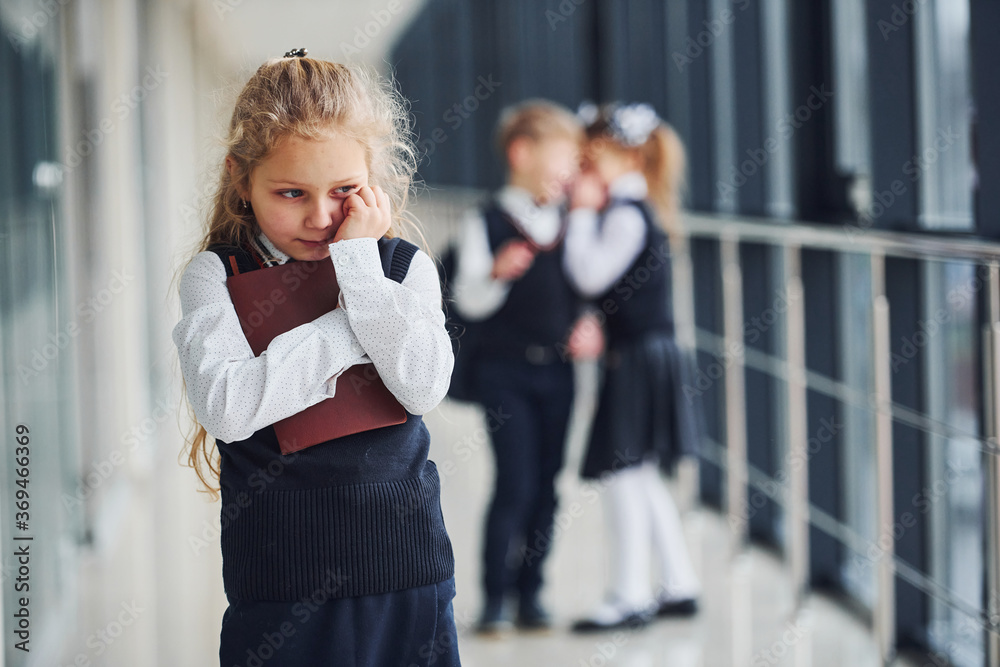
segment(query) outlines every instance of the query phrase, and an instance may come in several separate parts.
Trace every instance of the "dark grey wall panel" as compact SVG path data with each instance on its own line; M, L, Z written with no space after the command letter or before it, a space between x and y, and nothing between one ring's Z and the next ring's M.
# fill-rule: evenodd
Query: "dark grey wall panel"
M806 367L835 380L840 380L837 333L837 290L836 259L833 253L806 249L801 256L805 311L806 347ZM840 422L840 407L837 400L824 393L809 389L807 396L807 423L809 462L809 497L811 503L837 519L843 520L841 491L844 487L842 481L842 433L830 425ZM810 576L813 584L832 588L838 586L844 552L842 544L827 533L810 527Z
M894 31L884 33L884 24L893 15L895 0L868 0L869 95L870 99L872 154L872 190L887 204L873 211L872 227L889 229L915 229L918 210L918 187L907 178L906 188L901 188L905 166L916 153L917 103L915 85L914 20L905 21Z
M977 230L981 235L1000 239L1000 188L996 187L1000 180L1000 69L996 65L1000 60L997 35L1000 30L1000 4L994 0L970 0L973 94L976 113L976 123L974 127L973 154L978 176L974 213L977 221Z
M746 177L746 181L739 186L736 199L738 212L748 215L765 216L767 211L766 173L772 168L764 148L764 120L763 116L765 87L762 58L763 49L760 19L761 9L759 3L748 3L744 9L739 9L730 28L733 32L735 101L737 111L736 126L736 163L725 167L736 169Z
M923 318L921 299L923 279L920 264L912 259L886 259L886 294L890 304L891 355L893 359L908 359L907 363L894 365L891 381L893 402L905 408L921 412L926 412L926 400L922 388L924 384L925 348L909 351L903 347L911 344ZM918 428L894 420L892 432L893 442L894 515L897 522L907 528L895 540L896 556L918 570L926 573L929 565L927 546L928 534L927 515L915 509L914 499L920 496L927 483L927 462L925 436ZM897 633L900 646L923 647L926 643L925 629L929 618L929 602L926 595L901 578L896 577ZM913 522L903 519L904 514L913 518Z

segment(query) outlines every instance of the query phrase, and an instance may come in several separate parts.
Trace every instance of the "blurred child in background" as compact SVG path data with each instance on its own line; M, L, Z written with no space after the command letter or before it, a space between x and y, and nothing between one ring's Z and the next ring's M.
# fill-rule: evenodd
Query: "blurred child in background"
M483 582L485 598L478 632L492 635L509 625L504 598L517 596L516 624L521 629L544 630L552 623L539 598L543 565L549 549L556 506L555 477L563 465L564 447L574 390L571 358L595 344L592 338L573 328L580 312L578 299L564 272L565 191L578 172L582 126L575 115L561 106L543 100L529 100L504 110L498 125L497 142L508 168L508 181L482 209L468 213L459 244L454 289L455 306L465 320L477 323L477 342L474 354L470 375L476 398L487 410L496 466L494 494L488 512L483 549Z
M604 106L591 112L586 131L584 173L574 187L566 248L567 271L579 292L594 299L605 321L607 344L598 406L581 473L584 478L601 478L605 484L612 577L604 602L587 617L573 625L578 632L641 625L654 616L694 614L700 585L685 545L679 514L660 475L660 468L670 469L681 455L696 451L701 417L681 390L687 379L686 361L675 343L671 295L670 239L679 240L679 201L685 169L685 151L676 133L646 104ZM655 573L660 582L654 594L650 580L650 557L654 547L657 555Z

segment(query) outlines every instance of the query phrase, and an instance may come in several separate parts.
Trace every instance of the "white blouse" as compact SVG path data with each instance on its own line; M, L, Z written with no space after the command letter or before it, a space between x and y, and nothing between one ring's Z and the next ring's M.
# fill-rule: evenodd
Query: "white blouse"
M229 442L245 439L258 430L335 395L337 377L354 364L373 363L386 386L409 413L422 414L434 409L447 393L454 361L452 345L445 326L437 268L425 253L417 251L402 284L383 276L376 238L344 239L329 246L341 292L339 308L276 336L261 355L256 358L245 337L228 291L226 270L219 256L209 250L198 253L186 268L180 282L182 317L172 331L189 397L197 419L213 437ZM281 265L289 259L262 233L257 238Z
M644 248L646 240L646 223L641 213L633 206L612 206L600 213L591 209L577 209L570 212L566 241L564 263L569 279L584 296L596 297L610 289L626 272ZM634 199L645 199L648 194L646 179L641 172L629 172L619 177L609 185L608 192L611 197ZM601 215L606 216L602 225L597 224Z

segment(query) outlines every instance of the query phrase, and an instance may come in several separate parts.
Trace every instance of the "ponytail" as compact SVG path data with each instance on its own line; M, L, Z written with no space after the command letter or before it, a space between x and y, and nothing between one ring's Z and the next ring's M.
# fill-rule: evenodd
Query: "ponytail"
M680 210L686 186L686 151L680 138L672 127L667 122L661 122L651 133L647 141L639 147L643 160L643 173L647 181L649 196L661 225L675 245L680 243L683 237Z

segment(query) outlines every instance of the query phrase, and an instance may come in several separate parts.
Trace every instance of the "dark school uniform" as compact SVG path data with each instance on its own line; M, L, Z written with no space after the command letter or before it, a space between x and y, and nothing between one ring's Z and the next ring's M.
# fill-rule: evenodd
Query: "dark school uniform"
M229 442L216 440L221 456L223 582L229 605L222 619L220 667L343 665L374 667L423 665L459 666L452 600L454 596L454 557L440 507L440 482L435 464L427 458L430 438L421 416L408 413L404 423L335 439L286 456L281 454L273 426L263 427L244 440ZM401 283L416 247L403 241L382 239L378 244L385 274ZM219 245L208 248L220 255L228 275L233 275L229 257L234 257L241 273L263 267L261 256L247 249Z
M581 472L582 477L593 479L640 463L654 455L668 471L682 455L696 453L702 432L700 405L684 395L684 387L692 382L691 360L678 348L674 335L669 240L646 201L633 199L613 199L608 206L634 206L642 213L646 230L644 247L630 267L615 284L595 300L606 313L606 352L603 362L604 379Z

